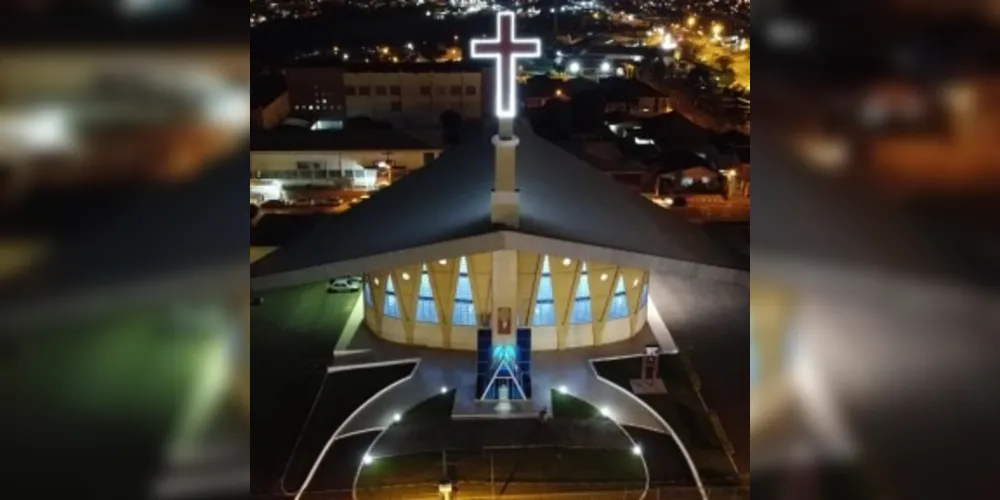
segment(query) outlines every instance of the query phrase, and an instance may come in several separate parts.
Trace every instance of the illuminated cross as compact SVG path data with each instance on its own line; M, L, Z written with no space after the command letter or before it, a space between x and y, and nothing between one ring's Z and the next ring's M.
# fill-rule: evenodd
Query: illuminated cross
M517 111L516 86L517 64L518 59L538 58L541 54L541 43L539 39L522 39L516 38L515 16L513 12L500 12L497 17L497 31L496 38L483 40L472 40L471 53L473 58L480 59L489 58L497 61L495 90L496 98L496 117L503 119L515 118Z

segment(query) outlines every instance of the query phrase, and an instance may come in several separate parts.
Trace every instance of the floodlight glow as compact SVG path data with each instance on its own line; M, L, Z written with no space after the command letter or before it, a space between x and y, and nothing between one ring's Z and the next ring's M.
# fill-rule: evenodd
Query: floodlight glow
M610 409L606 406L600 408L600 413L603 417L611 419L610 418L612 417L612 413Z
M449 390L448 387L443 386L442 388L441 386L440 393L443 394L447 394Z
M642 448L640 445L636 444L637 445L633 446L632 451L633 455L637 456L641 456L643 452Z
M396 424L397 423L401 422L402 418L402 415L398 413L397 413L393 415L393 420Z
M611 70L611 64L607 61L605 61L601 63L600 67L600 71L603 73L609 73Z
M567 386L563 385L562 385L558 387L558 392L561 394L568 394L569 390Z
M579 74L582 68L580 63L576 61L574 61L569 64L568 68L568 72L571 74Z
M661 46L662 50L667 51L672 51L677 50L678 44L675 38L670 34L665 34L662 41Z
M362 460L363 465L371 465L374 461L374 457L369 454L365 454Z
M528 39L516 38L516 19L513 12L499 12L497 16L497 29L496 38L483 40L473 40L471 44L471 56L475 59L494 59L497 63L495 88L496 98L496 117L501 118L514 118L517 113L516 79L517 61L521 59L537 58L541 56L541 40L536 38Z

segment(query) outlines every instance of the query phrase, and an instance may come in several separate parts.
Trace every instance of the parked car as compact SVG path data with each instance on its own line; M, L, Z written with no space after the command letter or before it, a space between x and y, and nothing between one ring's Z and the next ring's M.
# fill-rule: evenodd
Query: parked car
M361 283L360 279L356 280L351 278L338 278L330 281L328 289L328 293L351 293L360 291L361 287Z

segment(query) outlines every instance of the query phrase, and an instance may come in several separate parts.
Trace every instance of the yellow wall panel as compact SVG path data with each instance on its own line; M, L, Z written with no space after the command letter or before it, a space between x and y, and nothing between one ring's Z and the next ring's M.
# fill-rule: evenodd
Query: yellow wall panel
M645 271L629 268L621 268L621 275L624 277L630 314L634 315L637 311L641 296L643 282L645 278Z
M550 256L550 266L552 274L553 295L554 297L556 318L558 329L559 344L560 348L564 347L569 331L568 324L571 317L580 267L582 263L577 261L567 260L561 257Z
M399 301L401 317L408 342L412 342L419 286L419 281L422 274L422 264L418 264L397 269L392 273L397 297Z
M448 348L451 344L451 325L454 309L454 302L457 286L459 259L443 259L426 264L429 272L439 315L439 322L442 328L444 347Z
M601 263L591 261L587 263L588 269L594 329L594 338L595 344L601 344L603 339L603 331L606 320L607 313L617 276L617 267Z
M467 257L471 284L473 291L476 310L480 317L490 316L492 309L492 253L480 254Z

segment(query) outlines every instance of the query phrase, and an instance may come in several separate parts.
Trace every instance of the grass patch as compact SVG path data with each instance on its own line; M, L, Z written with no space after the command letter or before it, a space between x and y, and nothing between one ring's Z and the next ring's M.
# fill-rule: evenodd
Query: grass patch
M356 294L333 295L326 293L327 282L273 291L263 294L264 304L251 308L251 350L250 369L252 380L251 439L252 491L262 494L277 492L278 482L326 374L325 368L331 362L333 350L360 296Z
M304 426L300 422L301 438L299 445L291 459L285 478L285 486L290 489L294 489L301 485L315 461L337 428L359 407L384 388L410 374L415 366L415 362L396 365L336 373L328 377L314 411Z
M450 421L454 406L456 392L451 390L446 393L435 396L424 401L415 406L403 414L403 421L409 424L431 424Z
M730 486L740 483L720 437L712 424L711 417L702 404L693 380L689 375L683 359L678 355L663 355L660 360L660 376L669 392L666 396L642 396L643 400L668 422L689 451L704 482L711 485ZM639 378L641 371L641 358L609 361L596 364L600 375L620 386L630 390L630 381Z
M554 390L552 393L552 413L554 418L563 419L585 420L602 418L599 409L595 407L587 401Z

